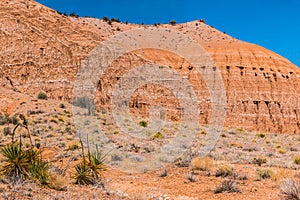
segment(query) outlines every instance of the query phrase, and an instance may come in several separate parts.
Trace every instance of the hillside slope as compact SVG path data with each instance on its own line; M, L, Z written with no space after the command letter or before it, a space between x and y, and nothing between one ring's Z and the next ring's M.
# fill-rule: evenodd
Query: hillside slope
M72 85L82 61L95 46L117 33L143 26L114 22L110 25L102 20L89 18L74 18L63 16L52 10L40 4L30 0L5 0L0 2L0 86L9 89L35 96L41 91L46 92L49 97L54 99L70 101L72 96ZM159 27L174 29L189 36L203 46L213 59L216 65L221 71L227 95L227 115L225 123L226 127L238 127L251 130L281 133L300 133L300 110L299 101L300 93L299 68L281 56L262 47L235 39L199 21L194 21L182 24L173 25L159 25ZM133 52L129 55L123 55L130 57L130 61L120 58L114 62L104 77L99 77L105 86L103 91L98 91L98 101L104 108L108 108L111 97L110 90L116 83L116 77L126 73L130 69L141 64L153 62L171 67L180 73L187 74L195 90L199 92L201 115L201 123L210 123L210 105L207 101L209 95L202 80L195 80L195 72L188 69L189 65L184 59L169 52L147 49L142 51ZM152 103L160 103L170 107L170 119L177 120L179 114L175 111L178 107L173 100L163 100L163 96L158 102L147 100L147 96L134 96L132 101L146 102L146 107L149 108ZM144 116L147 109L141 110L137 108L135 112ZM147 88L154 93L162 88L151 87ZM5 104L0 111L6 111Z

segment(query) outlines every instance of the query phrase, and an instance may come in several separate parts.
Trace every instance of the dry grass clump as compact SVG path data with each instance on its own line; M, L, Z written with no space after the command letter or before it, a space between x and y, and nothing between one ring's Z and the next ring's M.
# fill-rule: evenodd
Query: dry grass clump
M231 166L224 164L223 164L217 168L215 174L216 177L223 177L234 176L234 168Z
M257 173L260 178L265 179L269 179L274 176L274 174L272 170L268 169L257 169Z
M225 180L217 187L216 188L214 191L215 194L220 193L240 193L241 191L237 186L237 182L233 180Z
M296 180L289 178L287 178L282 181L280 185L280 193L281 199L286 200L300 200L300 179Z
M214 167L214 163L212 159L208 157L203 158L197 157L195 158L193 158L190 164L190 165L192 169L193 170L210 171Z
M281 181L288 178L292 178L294 176L294 172L285 168L278 168L280 169L276 169L274 172L273 176L270 178L274 181Z

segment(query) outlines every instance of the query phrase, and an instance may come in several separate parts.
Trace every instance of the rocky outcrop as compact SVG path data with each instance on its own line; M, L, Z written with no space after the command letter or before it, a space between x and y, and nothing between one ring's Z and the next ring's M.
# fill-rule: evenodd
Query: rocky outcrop
M141 26L137 25L113 22L109 24L103 20L88 18L75 18L63 16L52 10L31 0L5 0L0 2L0 83L1 87L14 90L34 96L41 91L45 91L50 98L71 101L73 84L82 61L95 46L115 34ZM158 25L161 27L176 30L187 35L202 45L209 54L222 74L227 96L227 113L225 125L229 127L238 127L257 131L283 133L300 133L300 83L299 79L300 69L284 58L275 53L256 45L237 40L207 25L201 21L195 21L176 25ZM201 118L200 122L205 124L210 122L211 108L208 92L205 83L188 62L177 55L161 50L145 49L128 54L114 62L103 76L98 78L101 84L97 92L97 103L105 109L110 109L111 90L117 84L118 78L136 66L147 63L155 63L173 68L180 74L187 76L195 91L199 100ZM172 120L180 120L180 113L178 102L172 93L166 88L155 85L148 85L140 89L147 92L142 93L136 92L131 99L131 112L140 115L147 115L151 104L160 104L167 107L167 119ZM149 98L150 94L157 94L155 98ZM130 63L126 57L130 57Z

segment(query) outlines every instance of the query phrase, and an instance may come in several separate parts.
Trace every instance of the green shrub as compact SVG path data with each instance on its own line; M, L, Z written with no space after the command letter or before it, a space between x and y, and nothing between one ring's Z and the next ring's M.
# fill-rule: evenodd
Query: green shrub
M148 122L143 120L139 122L139 125L143 127L147 127L148 126Z
M97 149L97 151L93 153L90 154L88 165L92 171L94 177L97 178L101 177L102 176L102 172L106 170L106 168L104 164L104 160L105 158L106 157L102 156L101 152Z
M40 92L37 97L39 99L43 100L47 100L48 99L46 93L42 92Z
M10 143L2 148L0 152L4 158L4 162L0 169L0 174L10 178L14 181L18 180L22 180L28 178L30 175L30 171L33 165L33 162L35 162L40 154L40 151L33 149L24 149L20 144L16 143Z
M86 185L88 185L96 183L102 175L102 172L106 170L104 163L105 156L103 156L96 146L96 152L92 153L88 152L88 158L86 161L86 155L84 154L84 150L83 145L81 140L82 154L83 159L82 162L75 166L75 175L74 173L75 184Z
M75 166L75 171L76 171L74 176L75 182L75 184L86 185L94 184L95 183L94 180L91 169L85 164L87 163L82 162L81 163Z
M164 138L163 134L160 132L158 132L152 136L154 140L155 139L160 139Z
M29 170L30 175L31 177L42 185L49 185L51 182L51 180L49 172L49 167L48 163L44 162L40 159L37 159L33 161Z

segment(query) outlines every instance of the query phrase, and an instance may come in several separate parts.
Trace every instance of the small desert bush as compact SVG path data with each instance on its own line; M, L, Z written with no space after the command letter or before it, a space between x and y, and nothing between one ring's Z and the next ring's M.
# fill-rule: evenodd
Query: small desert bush
M0 115L0 125L10 124L12 122L11 119L8 114L4 114L6 115Z
M47 97L46 93L42 92L40 92L37 97L39 99L43 100L47 100L48 97Z
M265 138L265 134L261 133L257 134L256 136L261 138Z
M69 150L73 151L79 149L79 147L80 147L78 142L71 142L70 144L69 142L68 149Z
M267 161L267 159L265 158L253 158L252 162L253 164L257 164L258 166L262 166L261 165L266 163Z
M268 179L274 176L273 170L272 172L270 169L258 169L257 172L258 176L263 179Z
M214 191L214 193L239 193L241 192L239 188L235 185L238 184L233 180L224 180Z
M298 156L294 158L294 164L300 165L300 156Z
M197 181L197 178L195 177L193 172L189 173L186 175L186 177L188 180L188 181L192 183Z
M10 127L6 127L3 129L3 133L5 136L13 134L12 133Z
M212 169L214 164L213 165L213 160L211 158L207 157L203 158L197 157L195 158L193 158L190 164L192 169L193 170L210 171Z
M49 164L45 162L40 159L35 159L31 164L29 171L31 177L42 185L49 185L51 182L49 171Z
M103 15L102 20L106 22L109 21L109 18L105 16L104 17Z
M169 23L174 26L175 24L176 26L176 21L175 20L171 20Z
M166 169L162 171L161 171L159 175L159 177L166 177L168 175L168 171Z
M146 121L143 120L139 122L139 125L143 127L147 127L148 125L147 121Z
M289 178L287 178L282 181L280 185L280 196L281 196L283 200L300 200L300 180L297 180L299 181Z
M155 133L152 137L154 139L160 139L164 138L163 134L160 132Z
M232 166L226 165L224 164L220 166L216 169L215 176L218 177L224 177L233 176L234 174L234 170Z

